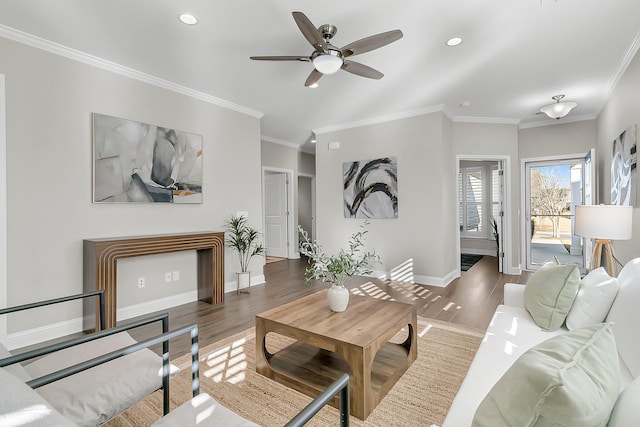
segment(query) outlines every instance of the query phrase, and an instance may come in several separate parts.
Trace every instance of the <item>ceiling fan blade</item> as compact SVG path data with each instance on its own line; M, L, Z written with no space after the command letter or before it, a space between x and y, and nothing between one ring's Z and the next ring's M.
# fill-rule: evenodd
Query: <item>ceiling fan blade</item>
M309 42L316 50L321 51L326 51L327 47L326 43L324 39L317 29L309 19L302 12L298 12L294 11L292 14L297 25L302 33Z
M315 69L310 73L310 74L306 80L305 83L305 87L308 87L319 81L319 79L324 75Z
M384 74L370 67L360 63L348 60L344 60L342 67L342 69L353 74L364 77L374 79L381 79L384 75Z
M346 57L364 53L384 46L398 40L404 36L401 30L395 30L370 36L351 43L341 49L343 57Z
M310 58L308 57L294 56L251 56L250 59L254 60L258 60L281 61L297 61L310 62Z

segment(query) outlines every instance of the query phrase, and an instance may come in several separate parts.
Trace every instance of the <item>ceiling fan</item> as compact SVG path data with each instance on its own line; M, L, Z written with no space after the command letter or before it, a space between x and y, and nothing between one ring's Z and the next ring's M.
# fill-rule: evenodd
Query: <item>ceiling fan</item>
M310 56L250 56L252 60L292 61L313 62L314 68L304 83L307 87L315 85L324 74L332 74L341 69L356 75L373 79L379 79L384 76L381 72L363 64L346 59L352 56L370 51L385 46L403 37L401 30L394 30L363 38L340 48L333 45L329 42L338 30L334 25L326 24L316 28L308 18L301 12L292 12L293 17L303 35L315 49Z

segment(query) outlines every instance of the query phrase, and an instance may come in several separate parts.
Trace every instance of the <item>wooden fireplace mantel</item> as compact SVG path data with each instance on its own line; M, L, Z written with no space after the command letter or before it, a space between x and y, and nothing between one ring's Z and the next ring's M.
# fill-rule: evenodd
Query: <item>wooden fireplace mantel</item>
M197 278L198 300L212 304L219 304L224 302L224 232L195 232L191 233L143 236L93 239L83 240L84 274L84 291L105 290L105 327L110 328L116 326L117 290L116 282L117 272L117 260L122 258L157 254L189 250L197 250ZM85 316L95 314L95 307L85 305Z

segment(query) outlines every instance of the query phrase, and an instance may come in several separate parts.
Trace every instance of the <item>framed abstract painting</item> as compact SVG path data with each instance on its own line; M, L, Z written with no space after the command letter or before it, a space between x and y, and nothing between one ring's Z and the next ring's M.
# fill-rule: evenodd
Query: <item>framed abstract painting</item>
M93 174L93 203L202 203L202 136L181 131L119 118L93 113L93 153L94 157Z
M613 142L612 146L611 169L611 205L637 206L637 125L632 125L623 131Z
M398 218L398 196L397 163L396 157L386 157L377 159L348 162L343 163L344 218Z

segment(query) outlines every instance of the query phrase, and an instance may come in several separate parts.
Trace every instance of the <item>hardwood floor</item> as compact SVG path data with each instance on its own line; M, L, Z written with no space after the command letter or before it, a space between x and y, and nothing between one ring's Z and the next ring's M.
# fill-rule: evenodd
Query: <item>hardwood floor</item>
M520 275L506 275L497 273L497 258L486 256L447 287L430 286L360 277L354 279L348 286L355 293L418 305L418 315L481 329L486 329L496 308L503 300L503 287L505 283L526 283L532 273L526 272ZM307 263L305 259L269 263L265 265L266 284L251 287L251 294L226 293L224 304L215 306L200 302L188 303L168 310L171 329L194 323L199 325L199 342L201 347L254 326L256 314L322 289L326 284L316 283L310 286L304 285L303 276ZM190 341L186 337L171 342L171 359L188 352ZM137 339L142 339L158 333L161 328L143 328L131 334Z

